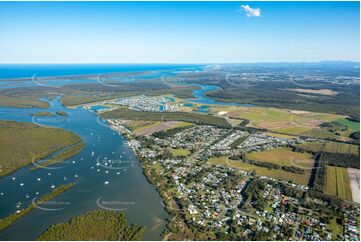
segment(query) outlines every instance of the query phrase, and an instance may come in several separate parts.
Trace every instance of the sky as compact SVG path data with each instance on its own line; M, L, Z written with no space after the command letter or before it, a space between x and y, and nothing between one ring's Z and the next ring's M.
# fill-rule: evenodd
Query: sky
M347 60L360 61L360 2L0 2L0 63L227 63L297 61Z

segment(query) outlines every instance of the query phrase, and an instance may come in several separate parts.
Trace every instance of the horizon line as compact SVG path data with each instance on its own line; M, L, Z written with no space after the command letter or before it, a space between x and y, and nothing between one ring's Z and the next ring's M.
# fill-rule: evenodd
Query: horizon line
M318 60L314 61L310 60L288 61L287 60L283 61L263 61L241 62L147 62L93 62L0 62L0 65L14 65L19 64L23 65L40 64L47 64L51 65L62 64L81 64L79 65L86 64L103 64L107 65L112 64L130 64L135 65L139 64L140 65L144 64L161 65L169 65L173 64L186 65L192 64L197 65L203 65L230 64L246 64L275 63L295 63L293 64L300 63L310 63L333 62L351 62L360 63L361 60L339 60L332 59L328 60Z

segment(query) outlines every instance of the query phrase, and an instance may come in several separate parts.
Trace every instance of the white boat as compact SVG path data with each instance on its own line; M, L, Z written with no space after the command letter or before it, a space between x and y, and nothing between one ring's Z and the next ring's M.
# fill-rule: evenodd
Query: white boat
M52 185L51 187L52 189L55 188L55 185Z
M104 184L107 185L109 184L109 181L105 181Z
M41 181L41 178L37 178L37 181Z
M20 186L24 186L24 183L20 183Z

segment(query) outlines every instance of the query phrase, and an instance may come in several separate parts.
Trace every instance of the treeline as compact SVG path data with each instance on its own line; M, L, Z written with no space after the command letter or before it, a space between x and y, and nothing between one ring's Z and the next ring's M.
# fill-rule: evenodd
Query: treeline
M141 240L146 228L135 225L128 225L127 221L123 212L115 211L105 211L94 211L74 217L67 223L60 223L52 226L36 240L59 241L67 241L71 240L79 241L83 240L112 241L124 240L128 241Z
M320 192L323 192L325 187L326 179L326 175L325 177L326 172L325 171L325 166L323 165L321 165L316 168L318 169L315 169L315 174L313 184L313 189Z
M322 152L321 154L320 161L324 164L335 166L343 167L347 168L349 167L353 168L360 169L360 160L358 155L352 154L331 153L326 152Z
M245 159L244 162L261 167L267 168L270 169L281 169L285 171L300 174L304 174L304 170L298 167L292 166L283 166L267 162L260 161L254 160L249 160Z
M263 189L264 191L266 185L266 181L259 179L253 179L248 185L244 193L245 198L246 196L247 201L252 201L255 208L261 211L264 211L266 206L267 201L264 199L263 194Z
M248 138L247 134L246 136L243 136L239 138L232 143L230 147L232 148L230 149L235 149L244 141Z
M183 127L178 127L167 130L164 130L153 133L152 136L156 137L157 138L164 139L170 137L172 137L179 132L180 132L188 128L190 128L190 126L181 126Z

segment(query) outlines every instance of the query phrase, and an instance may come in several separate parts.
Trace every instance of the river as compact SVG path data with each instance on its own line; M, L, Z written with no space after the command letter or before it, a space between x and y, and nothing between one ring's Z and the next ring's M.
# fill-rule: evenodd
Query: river
M68 221L72 217L96 209L110 209L124 211L129 222L148 227L143 240L162 240L160 233L164 230L168 216L164 209L161 199L154 186L147 181L139 162L132 149L128 146L127 141L122 135L115 132L94 113L81 108L71 109L62 106L59 97L49 102L51 106L47 109L29 108L20 108L0 107L0 119L35 123L41 125L57 127L72 131L79 135L84 141L86 146L80 153L66 161L52 166L34 171L29 171L30 166L25 167L5 177L0 179L0 218L7 216L22 208L26 207L39 197L50 192L53 188L69 182L76 182L76 186L55 198L53 203L47 204L23 217L4 230L0 232L0 240L34 240L52 224ZM203 93L213 90L218 87L207 85L197 85L202 88L193 92L195 102L207 104L230 105L230 103L218 102L205 97ZM64 111L69 115L66 117L35 117L30 115L39 111Z

